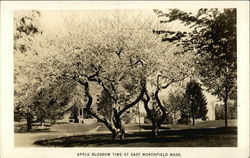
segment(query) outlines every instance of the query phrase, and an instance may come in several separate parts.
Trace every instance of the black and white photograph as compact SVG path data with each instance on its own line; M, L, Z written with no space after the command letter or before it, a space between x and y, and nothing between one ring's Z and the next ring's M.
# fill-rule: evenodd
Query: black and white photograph
M242 145L241 131L239 119L249 112L249 96L243 96L239 97L239 93L245 95L239 86L241 76L249 79L248 74L242 75L242 64L239 60L239 45L238 41L239 7L201 7L197 6L189 7L170 7L166 4L160 7L142 8L113 8L47 9L42 8L16 9L11 11L12 22L11 47L12 51L1 53L12 55L12 64L11 69L12 77L11 81L13 85L10 89L12 96L11 112L9 126L13 132L13 148L18 149L62 149L81 148L71 157L181 157L185 157L181 150L171 151L167 148L190 148L217 149L226 148L239 149ZM126 154L124 149L128 148L136 150ZM249 56L249 51L241 52L245 57ZM154 152L153 148L161 148L162 152ZM121 153L113 153L117 147ZM96 152L87 152L87 149L94 149ZM232 158L239 152L231 153ZM107 152L98 148L108 148ZM248 101L239 101L243 97ZM240 113L240 108L247 113ZM249 69L249 65L245 64L245 68ZM249 84L242 87L249 88ZM222 153L216 156L223 157Z

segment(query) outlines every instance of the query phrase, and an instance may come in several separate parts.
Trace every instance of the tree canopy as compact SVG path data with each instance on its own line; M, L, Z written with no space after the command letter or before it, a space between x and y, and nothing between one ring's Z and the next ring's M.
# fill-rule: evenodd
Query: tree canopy
M32 105L35 100L34 96L47 89L51 89L54 93L45 93L47 99L43 104L49 103L56 100L59 105L65 105L69 94L74 93L74 88L78 85L83 86L85 90L81 92L89 98L86 106L92 116L105 124L116 137L118 133L124 133L122 125L121 117L124 112L139 102L145 95L147 91L152 91L157 90L157 97L160 90L166 88L172 83L182 80L190 75L192 71L192 54L174 54L179 48L170 43L164 43L160 41L161 37L152 33L152 30L158 27L157 21L153 17L147 16L143 17L140 12L135 14L133 11L94 11L89 14L85 12L79 13L78 18L66 18L63 23L63 33L52 35L44 30L42 34L36 35L31 43L36 45L29 50L32 53L27 53L23 56L16 56L15 62L24 59L25 63L19 64L23 67L22 74L25 78L25 82L21 83L16 82L17 87L24 87L19 91L23 93L16 100L21 104ZM107 119L102 113L96 113L91 107L93 101L90 81L99 84L112 100L112 104L106 106L112 106L111 120ZM95 12L95 20L91 19ZM21 72L17 68L16 73ZM17 75L14 77L23 78Z
M227 126L227 102L228 98L232 98L235 96L237 84L236 80L237 78L237 59L236 46L237 42L236 23L236 9L229 8L221 10L217 9L199 9L196 15L182 11L178 9L172 9L167 13L159 10L155 10L155 12L158 16L158 17L162 18L161 23L169 23L178 20L187 26L191 28L190 32L173 31L159 30L155 30L154 33L162 35L162 41L167 41L172 42L183 47L183 50L180 52L192 52L196 54L196 68L199 72L201 81L207 88L213 94L217 95L220 99L224 101L225 111L225 126Z

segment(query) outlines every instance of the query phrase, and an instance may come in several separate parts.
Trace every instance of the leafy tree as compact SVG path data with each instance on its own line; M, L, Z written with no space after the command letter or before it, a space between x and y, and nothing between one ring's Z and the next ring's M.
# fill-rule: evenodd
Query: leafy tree
M228 119L237 119L237 102L233 100L229 100L228 103ZM218 120L225 119L224 116L225 118L224 112L225 114L223 104L216 104L215 111L215 119Z
M38 121L42 124L45 120L50 120L51 123L54 123L63 116L64 113L68 111L68 109L64 107L71 101L73 97L77 92L74 91L76 91L76 87L75 83L65 82L60 81L56 83L47 87L42 88L36 93L32 99L32 105L31 109L34 110L34 116L36 117L36 121Z
M167 13L157 10L154 12L161 18L163 18L160 23L169 23L178 20L185 25L190 27L191 31L189 32L173 31L159 30L155 30L154 33L158 34L162 34L162 41L167 41L172 42L183 47L182 52L195 52L196 56L197 56L196 60L196 67L200 74L202 81L209 91L218 96L224 102L225 114L225 126L227 126L227 114L228 100L234 96L236 92L237 65L236 44L236 9L229 8L224 10L214 9L199 9L197 15L193 15L192 13L188 13L177 9L172 9Z
M31 44L33 39L34 39L34 36L38 34L41 34L42 32L40 28L40 24L39 20L40 20L41 13L38 11L32 10L34 11L19 11L15 12L14 21L15 26L14 29L14 52L19 52L23 53L28 51L29 50L30 50L29 44Z
M207 111L206 105L207 105L206 99L199 84L196 81L192 80L187 85L186 91L185 94L188 100L188 106L187 104L189 111L191 118L192 116L193 126L195 123L195 119L198 118L202 118L206 117Z
M121 117L124 112L139 102L145 91L145 75L149 64L143 64L142 60L148 60L145 53L152 53L156 46L156 38L151 33L151 29L147 29L150 25L144 23L140 25L141 21L130 21L131 18L127 18L121 23L118 22L122 19L118 16L110 14L107 19L102 19L104 16L99 16L101 24L96 21L91 21L74 22L70 21L65 28L65 34L48 38L49 35L45 34L38 39L40 46L33 51L38 53L31 61L27 61L31 68L26 70L25 76L30 84L31 89L22 89L25 97L16 99L20 102L27 105L30 110L34 100L33 96L39 92L39 89L53 88L53 84L63 81L80 85L83 87L82 95L88 96L88 101L86 107L90 114L105 124L112 133L114 139L124 137L125 132ZM99 84L103 89L112 99L114 103L111 108L111 120L107 119L106 117L92 109L92 100L91 81ZM67 93L63 96L59 90L55 90L52 96L61 105L56 96L64 98L68 96L72 91L66 88ZM66 85L70 87L71 84Z
M74 120L74 123L79 123L78 114L78 108L76 107L72 107L71 114L69 118Z
M167 45L169 49L162 52L160 50L159 53L155 53L156 57L152 58L155 59L157 64L153 65L153 72L147 81L148 82L147 86L147 90L142 100L144 103L144 107L152 121L152 131L154 135L158 135L158 130L160 126L164 123L167 118L169 112L167 108L163 105L162 100L159 95L162 91L168 89L172 85L180 82L196 74L195 73L193 67L193 54L178 54L180 47L174 46L170 43L162 43ZM160 113L157 115L154 114L154 106L150 105L150 98L152 98L151 101L155 101L156 104L155 109L159 107ZM166 46L162 46L163 49ZM150 94L154 94L151 97Z
M36 46L35 45L36 38L42 33L40 29L39 21L40 17L40 12L34 11L28 12L30 11L17 11L14 15L14 25L15 23L14 31L14 57L15 61L14 66L14 79L15 87L14 91L15 97L15 116L19 116L18 121L22 118L26 118L27 122L27 132L32 128L33 112L31 109L31 104L27 103L25 99L31 98L30 93L26 93L27 89L33 90L36 88L31 86L27 79L27 70L32 69L32 65L29 65L27 61L32 60L36 53L33 51Z
M184 93L181 91L173 91L168 95L168 99L164 102L166 102L165 104L170 110L170 115L171 113L176 121L178 118L178 123L182 123L187 124L189 119L189 109L187 108L188 102L188 100Z
M173 49L169 52L161 56L164 60L156 69L156 74L158 75L152 75L153 79L149 80L151 84L152 85L148 87L154 87L155 89L152 93L152 89L151 91L151 97L149 94L149 88L146 90L145 95L142 99L144 103L145 110L147 111L148 115L152 121L152 131L155 136L158 135L158 131L160 126L165 122L170 112L168 108L169 107L164 106L160 97L159 98L159 93L163 90L169 88L170 85L180 82L193 75L194 75L194 72L192 68L192 55L186 54L187 55L176 54L172 53L178 51L178 49ZM154 101L155 101L156 106L151 105L151 110L149 105L150 103L150 98ZM155 110L158 109L160 110Z
M61 88L55 90L50 98L54 98L60 106L66 105L63 98L68 98L72 92L71 88L75 88L70 84L82 86L81 94L75 94L80 97L83 96L89 97L86 106L89 113L101 122L105 124L112 134L114 139L118 138L123 139L125 132L122 117L128 109L134 106L146 96L149 85L152 85L155 94L158 98L158 103L163 115L159 120L156 129L165 120L165 109L162 105L158 93L172 83L177 82L186 77L188 73L184 73L187 68L191 55L184 55L180 58L171 54L177 47L165 43L159 42L161 37L153 35L151 30L155 27L154 18L140 16L140 13L135 13L132 11L90 11L90 13L85 12L83 13L79 12L78 18L66 18L63 24L64 33L53 36L44 31L42 36L36 39L38 44L32 52L36 52L31 61L26 61L29 67L25 67L26 73L24 73L31 88L21 89L25 96L17 101L30 105L34 102L34 94L38 93L40 89L52 89L57 82L58 87L67 83L65 89L66 93L62 93ZM113 104L107 104L107 109L111 109L110 118L107 117L106 113L99 113L92 108L93 94L93 88L91 84L93 82L98 84L102 89L111 99ZM67 110L76 101L72 101L66 108ZM89 17L95 14L95 20Z
M125 111L135 105L141 100L147 97L148 86L152 86L154 90L150 89L154 94L158 100L157 105L161 112L162 116L154 120L153 132L157 134L159 126L166 120L166 110L162 104L158 95L161 90L166 88L171 84L182 80L190 75L190 71L186 71L186 69L191 70L191 61L192 55L173 55L172 52L176 51L177 48L169 44L159 42L160 37L152 34L152 30L154 26L151 18L144 19L137 15L136 18L115 12L112 16L105 20L100 29L99 24L96 29L95 24L88 27L89 24L83 25L76 27L79 30L69 30L71 36L75 34L76 38L71 37L67 37L71 42L76 39L79 39L79 35L87 35L83 32L88 26L87 31L93 32L88 39L94 39L94 41L82 39L87 44L83 48L83 42L76 41L75 52L78 58L71 59L79 66L78 71L81 70L83 72L78 72L79 80L86 90L90 89L87 82L95 82L101 85L103 89L108 92L114 103L111 113L112 122L103 116L96 113L91 109L91 102L88 103L90 113L100 121L104 123L113 134L116 139L118 134L124 135L124 131L121 118ZM91 97L91 94L85 91L86 96ZM81 64L84 61L77 59L90 59ZM88 52L90 54L83 54L84 51ZM71 21L69 25L73 25ZM69 59L73 58L69 55ZM114 15L115 19L112 19ZM62 44L60 41L60 47Z
M71 93L74 93L75 83L70 80L59 80L55 74L59 71L56 69L52 70L52 68L58 66L54 63L52 63L51 56L56 51L55 46L52 42L53 36L47 32L44 33L41 28L40 19L43 14L39 11L16 11L14 14L14 21L15 25L14 34L14 87L15 107L14 114L18 117L18 121L25 117L27 121L27 131L30 131L32 127L32 122L37 121L43 122L47 119L53 122L60 118L65 110L68 110L68 106L64 107L72 98ZM57 58L52 61L60 62L61 61Z

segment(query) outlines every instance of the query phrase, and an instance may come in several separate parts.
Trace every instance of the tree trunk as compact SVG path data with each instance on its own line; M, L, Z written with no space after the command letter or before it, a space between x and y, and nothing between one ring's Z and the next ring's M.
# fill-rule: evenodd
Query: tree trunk
M116 108L113 108L113 117L112 121L114 125L117 130L117 131L113 136L114 139L117 139L119 136L120 140L124 140L123 139L125 135L125 131L124 124L121 119L120 116L119 114L118 116L118 112Z
M192 124L194 127L195 123L195 118L196 117L192 116Z
M157 120L154 119L152 122L152 132L153 136L157 136L158 135L158 131L159 127L158 128Z
M86 110L95 118L99 121L105 124L106 127L111 131L113 140L114 139L117 139L119 137L121 141L123 139L125 134L125 130L124 126L116 109L114 110L113 108L112 113L112 115L110 116L114 117L110 119L112 120L109 120L101 115L92 110L91 107L93 100L92 94L91 96L89 89L89 85L88 82L81 82L80 80L80 84L84 86L85 88L85 94L88 98L88 101L86 105Z
M161 89L167 89L172 83L181 81L185 79L187 77L184 77L178 80L172 80L162 87L158 86L154 94L156 101L156 102L160 109L162 113L162 115L158 117L155 111L154 105L152 111L149 109L148 104L150 98L148 94L147 95L147 91L145 88L145 92L147 99L144 99L142 98L143 103L144 101L144 106L146 111L149 115L152 121L152 132L154 136L156 136L158 135L158 131L161 126L166 120L169 113L167 114L166 108L163 106L159 97L159 93ZM158 75L157 79L157 83L159 86L159 77L161 77L161 75ZM146 87L146 84L145 85Z
M146 98L144 97L143 96L142 100L144 103L144 107L147 113L151 120L152 124L152 134L153 136L157 136L158 134L159 129L162 124L166 119L167 117L165 108L163 107L158 96L159 90L158 88L155 93L155 97L157 102L157 104L160 108L162 112L162 115L159 117L157 117L155 110L155 109L154 105L152 110L150 110L148 104L150 100L150 98L146 89L145 94Z
M143 104L144 102L144 107L148 115L151 120L152 124L152 132L153 136L157 136L158 134L158 130L157 119L156 121L154 106L152 110L150 110L148 104L150 100L150 98L146 89L145 93L145 97L142 98Z
M227 87L228 81L228 74L227 76L228 72L228 68L226 66L226 79L225 84L226 82L225 87L225 93L224 102L224 106L225 110L224 108L225 114L225 127L228 127L228 119L227 116L228 118L227 113L227 108L228 104L227 106L228 96L228 85Z
M158 133L158 130L165 121L166 121L167 117L166 109L162 104L159 97L159 93L160 89L157 89L155 92L155 96L157 104L160 108L162 113L162 114L158 119L156 116L156 130Z
M103 116L92 110L91 107L93 100L93 98L89 90L89 85L88 81L80 79L78 81L80 84L84 86L85 90L85 95L88 97L88 101L86 105L86 109L90 114L90 115L94 117L99 121L105 124L107 128L111 131L113 139L121 138L119 139L121 140L124 138L125 134L125 130L123 122L121 120L121 115L127 110L138 103L140 101L144 94L146 86L144 85L146 84L145 80L142 80L141 83L142 88L140 93L134 101L129 104L125 105L123 109L118 112L117 109L113 108L111 116L112 117L114 117L109 120ZM101 85L103 88L108 90L104 85L100 79L93 79L92 77L91 81L94 81Z
M27 123L27 132L30 132L32 128L32 115L28 112L26 117Z
M57 123L56 122L56 120L57 119L53 118L50 123L53 124Z
M115 126L119 126L120 127L116 128L116 132L111 134L113 135L112 136L113 140L118 140L116 139L120 140L123 140L125 136L125 130L123 122L120 126L118 123L115 123Z
M225 127L228 127L228 119L227 116L228 118L227 113L227 105L228 107L227 102L228 98L227 93L228 92L226 92L224 100L224 104L225 118Z

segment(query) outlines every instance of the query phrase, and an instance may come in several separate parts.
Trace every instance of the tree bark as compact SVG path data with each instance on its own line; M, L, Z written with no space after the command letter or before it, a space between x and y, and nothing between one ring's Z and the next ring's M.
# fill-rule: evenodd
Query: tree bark
M28 112L26 115L28 116L26 116L27 124L27 132L30 132L32 128L32 114Z
M112 111L112 116L111 120L109 120L101 115L92 110L91 107L93 100L93 98L89 91L89 83L86 81L79 80L79 83L84 86L85 90L85 94L88 98L88 101L86 105L86 109L90 114L91 115L101 122L105 124L107 128L111 131L112 135L112 138L115 139L119 138L120 140L124 139L125 134L125 130L124 125L121 119L121 116L126 110L134 105L135 105L140 101L142 96L143 96L145 90L142 88L140 95L131 103L125 106L122 110L118 112L117 109L113 108Z
M89 90L89 83L86 81L79 80L79 83L84 86L85 90L85 94L88 98L88 101L86 105L86 109L90 114L92 116L98 120L106 125L106 126L111 132L114 138L114 135L118 132L117 130L108 119L102 116L91 109L92 101L93 103L93 98Z
M194 127L195 123L195 118L196 117L192 116L192 124Z
M225 118L225 127L228 127L228 121L227 110L227 105L228 107L227 103L228 104L227 102L228 98L227 85L226 87L226 91L224 100L224 104Z
M120 138L118 139L123 140L125 135L125 130L124 125L121 119L120 115L118 115L118 113L117 109L113 108L113 118L112 120L116 129L118 129L116 133L113 135L113 139L115 139Z
M156 136L158 135L158 131L161 126L166 120L168 115L165 107L163 106L159 97L159 93L161 89L166 89L173 83L178 82L183 80L188 76L185 76L182 78L175 80L173 79L169 81L166 85L162 86L160 86L159 81L160 77L164 78L168 78L168 77L160 75L158 75L157 78L157 82L158 86L154 94L157 104L159 107L162 113L163 114L159 117L157 117L153 107L152 118L151 117L152 122L152 132L154 136ZM146 110L149 115L149 111L150 111L147 104L144 103L145 110Z
M159 95L159 93L160 89L158 87L157 90L155 92L155 97L157 104L159 107L162 113L162 115L161 116L157 118L156 114L153 114L154 118L153 124L153 128L152 131L155 136L159 135L158 134L158 131L161 126L166 120L167 116L165 107L162 104L158 95Z
M141 81L141 91L139 95L134 101L129 104L125 105L123 109L118 112L119 117L120 116L127 110L138 103L139 103L140 99L141 101L143 97L145 92L146 92L146 81L147 80L143 79Z
M154 121L152 130L153 136L158 136L159 125L158 127L157 122L158 121Z
M154 107L153 106L153 110L150 109L148 105L148 104L150 100L150 98L146 89L145 93L145 97L142 98L143 104L144 102L144 107L148 115L152 122L152 134L155 136L159 135L158 134L158 132L157 119L156 119Z
M159 129L162 124L166 119L167 117L166 110L162 105L160 100L158 96L159 90L158 88L155 92L155 96L157 103L157 104L160 108L162 112L162 115L159 117L158 118L155 111L155 107L154 106L152 110L150 110L150 109L148 105L148 104L150 100L150 98L146 89L145 93L145 97L142 98L143 104L144 102L144 107L146 111L152 122L152 132L153 136L157 136L158 134Z
M227 113L227 108L228 104L227 106L228 102L227 104L228 98L228 69L226 66L226 70L225 83L225 93L224 102L224 106L225 110L224 108L225 114L225 127L228 127L228 119L227 116L228 118Z

